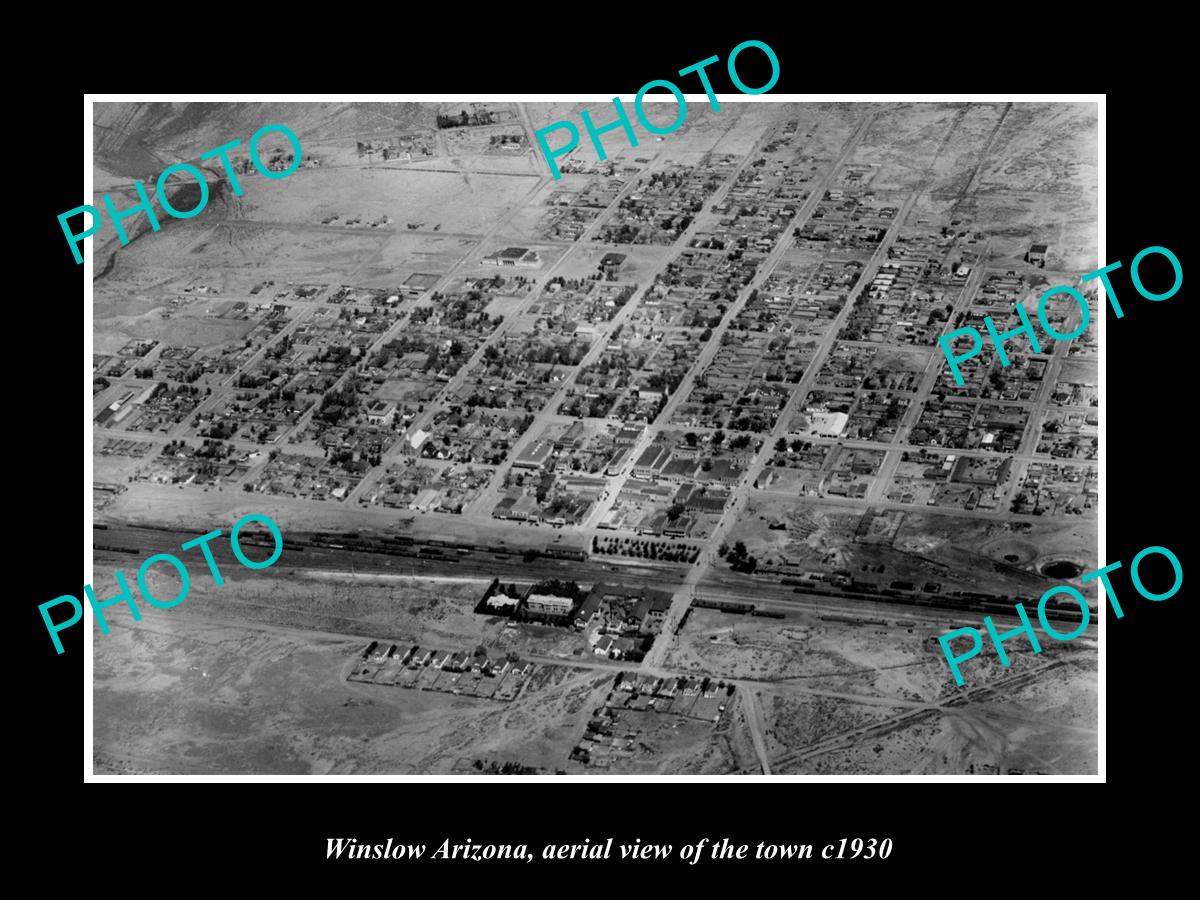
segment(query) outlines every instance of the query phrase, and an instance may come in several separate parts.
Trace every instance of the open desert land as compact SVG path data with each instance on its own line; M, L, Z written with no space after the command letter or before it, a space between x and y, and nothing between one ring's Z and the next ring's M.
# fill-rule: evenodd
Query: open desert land
M937 160L946 158L946 142L967 109L961 105L941 104L903 104L878 111L855 153L847 163L848 167L867 170L861 182L874 190L909 190L919 187L927 181L929 168ZM960 132L960 136L969 141L968 133Z
M540 176L532 173L512 176L474 173L432 172L405 168L360 170L356 168L300 170L288 178L289 190L282 190L282 184L271 184L242 198L242 220L249 222L324 225L324 231L403 233L409 225L422 232L440 231L449 234L483 235L496 220L519 205L524 205L539 186Z
M440 692L345 681L365 643L340 636L256 626L210 624L203 620L153 611L139 624L115 626L110 637L96 637L95 750L98 771L148 771L181 774L401 774L448 772L459 757L511 760L539 768L565 764L571 729L597 676L590 671L547 670L553 684L526 687L528 697L507 703Z
M1098 170L1098 160L1094 138L1097 112L1092 104L1064 104L1014 103L997 132L987 160L981 165L978 178L978 191L982 194L1028 191L1040 193L1083 193L1094 196Z
M836 774L863 773L1020 775L1095 774L1098 766L1098 734L1095 723L1095 650L1088 659L1074 659L1051 670L1038 671L1035 679L965 706L902 710L890 719L881 717L874 706L869 714L857 709L848 714L841 706L832 707L842 718L833 726L853 729L824 739L819 738L785 753L771 763L775 771L798 774ZM823 722L833 714L822 713L810 708L809 724Z
M269 612L250 624L221 624L208 617L225 611L209 602L200 615L150 609L141 622L114 621L112 635L95 637L95 755L98 772L333 774L434 774L465 770L459 763L477 760L513 763L542 772L670 773L684 771L723 774L734 767L726 732L710 721L657 712L622 712L622 748L610 758L590 768L568 757L613 688L612 671L544 664L535 670L514 700L471 698L434 690L348 681L345 677L361 654L366 640L320 630L321 616L303 617L303 628L267 624ZM347 622L337 616L332 626L344 630ZM244 610L235 621L248 622Z
M956 214L989 237L990 266L1012 268L1020 265L1031 243L1047 243L1051 249L1047 254L1046 269L1053 272L1053 284L1079 285L1077 279L1099 267L1096 245L1097 227L1086 195L1033 193L1011 196L984 195L966 200L957 207Z
M967 670L967 686L920 703L889 686L880 689L875 683L837 685L824 678L804 679L802 689L791 691L783 684L754 688L763 708L764 731L773 771L815 774L857 772L915 774L1007 774L1014 769L1036 774L1095 773L1097 745L1095 684L1096 648L1093 644L1035 657L1027 648L1006 670L995 664ZM944 662L928 674L946 680ZM969 698L963 704L951 705L957 693Z
M1026 269L1025 255L1032 243L1048 244L1045 268L1056 284L1077 284L1078 277L1097 268L1097 225L1094 215L1094 200L1086 193L1041 193L1031 192L956 195L949 192L920 195L906 221L905 231L946 227L956 231L982 235L987 242L988 266L998 270Z
M160 299L109 296L97 301L95 309L96 333L93 351L98 354L116 354L132 340L149 340L172 343L176 346L194 346L203 351L242 343L257 323L251 319L219 317L224 308L231 306L237 301L216 294L193 300L182 296L177 303L165 303Z
M881 701L935 703L961 696L935 638L949 628L931 634L915 620L864 619L860 622L840 610L789 613L784 620L766 620L695 607L663 663L666 668L707 673L726 678L769 685L778 690L823 690ZM983 653L961 664L966 689L986 685L990 681L1080 653L1095 655L1094 633L1065 645L1043 640L1041 653L1035 653L1027 641L1012 644L1009 667L1002 666L995 655Z

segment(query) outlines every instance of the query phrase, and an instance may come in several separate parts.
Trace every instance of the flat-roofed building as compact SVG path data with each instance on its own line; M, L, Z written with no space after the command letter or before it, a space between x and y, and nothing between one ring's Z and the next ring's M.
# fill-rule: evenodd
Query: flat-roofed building
M545 440L538 440L528 446L519 454L512 464L514 468L525 468L534 469L541 468L552 455L554 447L552 442Z
M541 266L541 261L537 251L521 247L509 247L487 255L481 260L482 264L494 265L502 267L512 267L537 268Z
M556 617L564 617L570 614L575 602L570 598L553 595L531 594L526 598L526 607L530 613Z
M373 425L386 426L391 424L396 410L396 405L394 402L376 399L369 404L366 411L368 422Z

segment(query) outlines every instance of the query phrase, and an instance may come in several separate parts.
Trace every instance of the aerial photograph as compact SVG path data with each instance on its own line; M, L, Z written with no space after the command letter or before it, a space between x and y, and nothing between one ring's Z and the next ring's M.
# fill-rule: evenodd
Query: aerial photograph
M674 134L605 132L597 149L580 120L612 121L612 102L95 102L92 123L94 206L130 210L145 187L159 228L141 211L93 235L91 460L95 597L112 598L154 553L179 556L191 577L157 564L144 577L155 597L187 596L175 607L111 605L93 632L92 763L95 775L637 776L1095 775L1098 770L1098 584L1079 577L1098 567L1099 295L1081 276L1098 267L1098 105L1084 102L742 102L723 95L719 113L697 99ZM1091 624L1073 641L1007 639L1008 666L987 639L956 682L938 637L991 616L1003 632L1055 585L1077 588L1091 605ZM1072 340L1008 338L1003 366L982 323L1009 332L1053 285L1076 286L1092 307L1089 326ZM270 568L251 569L234 556L229 530L245 516L268 516L280 529L284 549ZM938 338L969 325L986 336L957 385ZM579 143L549 166L536 132L563 120L578 125ZM1080 607L1060 594L1046 611L1062 633L1080 623ZM1046 308L1058 333L1074 331L1082 309L1068 298ZM272 536L256 523L240 535L247 556L267 557ZM154 187L164 169L184 162L204 174L205 189L180 169L162 184L174 217ZM212 530L217 582L200 550L180 546ZM665 123L676 108L666 95L645 109Z

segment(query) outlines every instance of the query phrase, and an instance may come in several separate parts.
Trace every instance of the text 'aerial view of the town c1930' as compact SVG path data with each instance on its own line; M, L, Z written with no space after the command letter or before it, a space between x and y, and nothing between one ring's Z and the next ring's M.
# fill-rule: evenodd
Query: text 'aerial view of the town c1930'
M1096 283L1078 280L1097 266L1097 106L1093 103L963 102L738 102L733 96L717 112L695 101L672 135L605 133L602 160L584 130L555 180L533 133L557 121L613 120L611 102L94 103L94 204L136 205L135 181L148 186L162 229L131 215L126 246L109 226L94 237L93 474L95 596L105 598L152 553L185 554L192 580L186 602L170 609L109 607L107 636L93 626L93 767L98 775L922 775L1095 774L1098 766L1097 584L1078 582L1097 562L1098 359ZM1072 642L1009 640L1006 667L987 643L956 685L937 637L991 615L1003 630L1019 624L1013 609L1061 583L1081 589L1094 613L1088 631ZM1008 340L1006 368L990 347L964 364L957 387L937 338L989 315L1003 332L1055 284L1079 286L1092 306L1091 325L1074 341ZM272 568L255 572L235 562L226 538L212 544L225 584L217 587L199 555L180 544L252 513L278 522L285 548ZM158 172L186 160L206 173L211 197L194 219L166 216L152 190ZM303 146L301 165L285 178L265 178L248 159L246 140L267 122L288 125ZM260 140L261 164L280 173L294 162L288 137L275 131ZM175 597L181 584L170 565L147 573L156 596ZM199 156L237 138L229 163L244 189L235 195L219 159ZM1055 330L1070 333L1081 309L1050 304ZM195 207L198 183L179 179L171 205Z

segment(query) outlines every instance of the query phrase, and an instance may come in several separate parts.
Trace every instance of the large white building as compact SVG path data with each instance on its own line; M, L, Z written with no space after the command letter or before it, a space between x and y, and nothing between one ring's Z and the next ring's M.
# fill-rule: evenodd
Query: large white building
M542 262L536 250L520 247L509 247L483 257L480 263L505 267L539 268Z
M532 613L554 616L565 616L569 614L574 604L570 598L551 595L530 594L527 600L527 608Z

